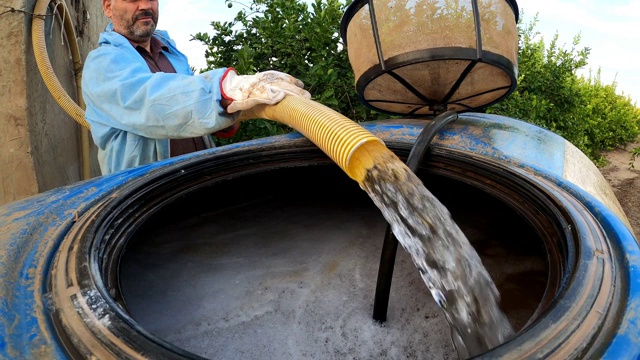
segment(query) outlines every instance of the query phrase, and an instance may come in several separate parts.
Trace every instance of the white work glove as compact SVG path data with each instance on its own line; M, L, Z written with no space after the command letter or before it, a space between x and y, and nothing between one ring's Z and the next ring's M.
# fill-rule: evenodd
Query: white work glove
M303 89L304 84L299 80L288 74L276 71L270 71L260 72L253 75L238 75L233 68L229 68L222 77L220 85L222 97L231 101L226 110L229 113L246 110L260 104L273 105L279 102L287 95L301 96L307 99L311 98L310 93Z

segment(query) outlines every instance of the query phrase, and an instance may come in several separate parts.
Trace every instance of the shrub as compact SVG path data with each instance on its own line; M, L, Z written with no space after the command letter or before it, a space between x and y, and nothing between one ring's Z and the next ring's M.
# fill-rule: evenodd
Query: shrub
M640 134L640 112L629 98L616 93L616 84L605 85L601 82L599 70L595 76L583 77L577 75L577 71L587 65L590 48L577 49L581 36L575 36L570 50L559 46L557 33L547 45L535 30L537 17L527 25L519 24L519 66L518 87L508 98L488 109L487 112L518 118L550 130L562 136L580 149L599 165L605 162L600 152L634 141Z

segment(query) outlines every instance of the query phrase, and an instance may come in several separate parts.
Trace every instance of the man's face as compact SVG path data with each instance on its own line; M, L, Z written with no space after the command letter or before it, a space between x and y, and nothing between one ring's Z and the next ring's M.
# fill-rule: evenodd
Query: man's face
M148 41L155 31L158 20L158 0L103 0L103 9L107 17L111 19L116 32L126 37L131 41L140 43Z

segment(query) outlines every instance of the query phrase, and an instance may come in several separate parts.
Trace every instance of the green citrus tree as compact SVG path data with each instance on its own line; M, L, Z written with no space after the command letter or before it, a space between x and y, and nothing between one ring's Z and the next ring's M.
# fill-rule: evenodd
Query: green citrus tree
M580 36L575 36L571 48L567 49L558 45L558 33L547 44L536 30L537 16L529 24L519 24L519 75L517 88L508 98L490 108L487 112L518 118L548 129L562 136L580 149L597 163L602 164L604 160L600 152L635 141L640 134L640 111L630 98L617 93L616 84L603 84L598 70L593 76L585 77L577 75L578 71L587 65L590 48L579 48Z

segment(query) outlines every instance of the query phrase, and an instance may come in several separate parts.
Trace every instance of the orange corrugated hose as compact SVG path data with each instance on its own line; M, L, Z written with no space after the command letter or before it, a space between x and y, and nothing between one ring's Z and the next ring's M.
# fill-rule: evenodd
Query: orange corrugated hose
M295 96L286 96L279 104L268 106L260 105L248 110L242 111L239 117L241 121L256 118L263 118L277 121L290 126L304 135L321 149L354 180L361 185L367 172L373 165L382 161L382 157L397 157L391 151L387 149L383 142L358 124L333 110L314 101Z

